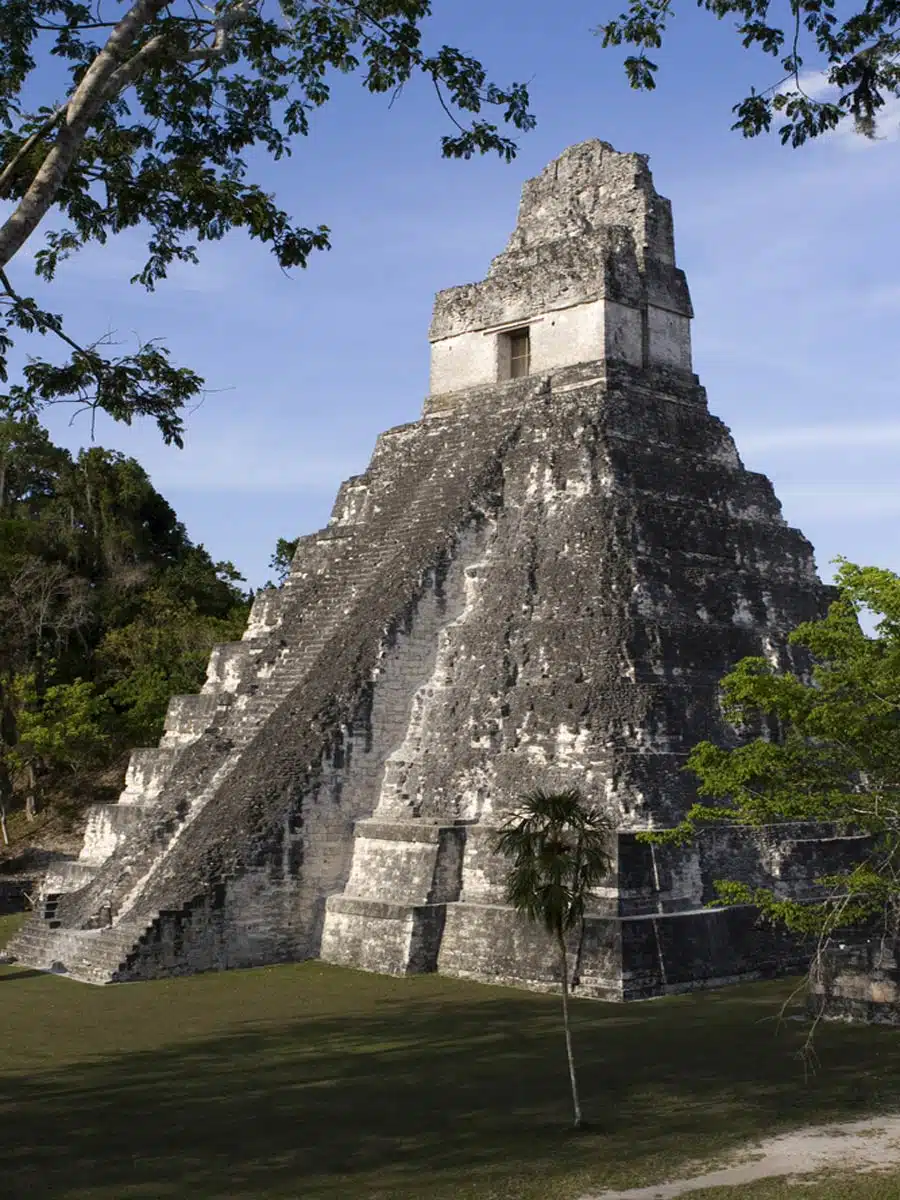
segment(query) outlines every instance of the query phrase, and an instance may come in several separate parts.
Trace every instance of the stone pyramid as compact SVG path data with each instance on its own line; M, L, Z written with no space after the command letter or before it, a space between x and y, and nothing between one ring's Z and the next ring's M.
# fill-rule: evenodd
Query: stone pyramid
M578 989L607 1000L640 998L795 968L798 948L757 927L752 909L706 910L717 877L742 877L806 895L814 875L853 845L808 826L720 831L687 850L654 850L635 841L636 830L676 823L694 797L683 758L698 739L734 740L719 709L719 677L744 654L789 662L785 633L828 603L807 540L786 524L768 479L743 467L727 428L711 414L691 365L689 292L675 259L670 204L655 192L646 158L594 140L570 148L524 187L516 230L483 281L439 293L431 326L432 384L421 419L380 435L368 470L341 486L328 528L302 539L285 586L257 596L243 641L215 648L202 693L173 699L159 748L134 752L119 802L91 809L81 856L47 877L40 907L11 948L24 963L94 982L121 981L311 958L393 974L428 971L539 988L555 986L555 960L544 933L526 925L504 904L501 862L491 847L503 811L529 788L577 786L606 805L618 825L614 868L593 899L579 952Z

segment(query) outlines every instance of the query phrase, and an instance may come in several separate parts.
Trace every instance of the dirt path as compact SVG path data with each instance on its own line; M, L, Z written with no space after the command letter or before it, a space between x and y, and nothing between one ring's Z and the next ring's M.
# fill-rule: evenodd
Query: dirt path
M863 1170L894 1165L900 1167L900 1115L808 1128L769 1139L754 1146L749 1146L731 1159L731 1164L701 1175L646 1187L587 1194L580 1200L672 1200L702 1188L745 1184L765 1177L806 1174L837 1168L841 1170Z

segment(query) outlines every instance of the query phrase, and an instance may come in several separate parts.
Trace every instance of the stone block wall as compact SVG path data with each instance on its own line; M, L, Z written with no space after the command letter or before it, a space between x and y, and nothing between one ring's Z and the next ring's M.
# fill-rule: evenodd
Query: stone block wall
M483 283L440 293L431 334L434 344L487 346L499 327L526 318L535 325L533 374L508 381L450 372L417 421L380 435L368 469L341 486L328 527L301 539L284 587L257 596L243 640L215 648L201 695L173 700L159 748L135 753L119 804L92 812L82 856L55 880L46 900L54 921L31 920L18 943L36 965L62 960L78 978L124 980L312 957L397 974L428 970L537 988L556 987L557 965L543 935L504 905L504 863L492 849L498 823L532 787L578 787L605 808L615 827L613 868L591 902L583 941L568 948L582 994L627 1000L797 968L798 947L759 927L748 910L708 910L715 879L734 876L813 896L815 874L859 851L859 842L820 830L717 831L689 850L659 850L638 843L637 831L675 824L696 798L684 756L701 739L738 744L718 702L720 676L745 654L763 654L783 666L804 668L786 634L828 603L807 540L786 524L769 481L744 469L727 428L708 412L705 393L689 369L690 298L674 259L670 208L654 191L645 159L590 142L567 152L525 190L517 230Z
M38 880L33 876L0 876L0 916L28 911L31 906L28 898L34 896L37 888Z
M900 1025L900 958L897 941L891 937L875 935L862 940L858 931L851 931L845 943L836 937L817 959L811 977L811 988L808 997L808 1010L810 1017L821 1017L827 1020L857 1021L869 1023Z
M505 251L494 260L484 282L449 289L437 295L431 330L431 391L433 395L499 382L502 339L508 329L526 325L530 331L532 373L541 373L596 359L620 361L633 366L665 366L687 372L691 370L690 322L693 312L684 275L675 265L671 207L654 189L644 156L618 154L605 143L593 141L574 146L523 188L516 228Z

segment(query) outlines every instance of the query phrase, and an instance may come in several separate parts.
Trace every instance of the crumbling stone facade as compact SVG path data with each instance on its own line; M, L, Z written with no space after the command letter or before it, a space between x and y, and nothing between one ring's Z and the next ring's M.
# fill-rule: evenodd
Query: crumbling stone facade
M802 953L781 935L758 928L751 909L706 910L716 878L737 877L808 895L815 876L853 850L853 839L824 839L816 826L718 831L687 850L660 850L637 843L637 830L677 823L695 795L681 767L698 739L734 740L720 712L717 683L744 654L790 662L787 631L824 610L810 543L786 524L768 479L743 467L727 428L711 414L690 362L690 294L675 260L670 205L654 189L645 158L592 141L570 148L525 187L516 230L484 281L438 294L431 331L433 379L421 420L381 434L368 470L341 486L328 528L301 540L286 584L257 597L243 641L215 649L202 694L173 700L159 748L135 752L119 803L92 809L81 857L47 879L42 912L27 924L13 948L25 962L100 983L316 957L384 973L430 971L538 988L555 987L553 948L503 903L503 863L491 848L497 822L525 789L576 785L607 807L618 827L612 871L593 899L576 968L580 993L610 999L640 998L772 973L799 965Z
M883 932L874 931L868 938L861 929L846 930L847 942L842 942L836 937L830 940L816 956L810 975L810 988L807 999L809 1017L820 1017L827 1020L854 1021L879 1024L900 1025L900 949L897 939Z

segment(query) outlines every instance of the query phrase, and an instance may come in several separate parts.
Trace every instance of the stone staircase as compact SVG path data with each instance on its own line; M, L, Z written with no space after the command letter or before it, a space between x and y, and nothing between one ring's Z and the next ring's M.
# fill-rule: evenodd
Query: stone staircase
M94 804L88 808L84 842L78 858L54 864L44 879L37 908L8 946L8 953L35 969L62 971L80 980L99 984L112 982L153 920L129 921L121 909L112 912L112 925L93 929L64 929L57 915L61 896L89 886L122 843L137 833L143 820L158 807L159 798L185 750L215 726L225 727L234 703L236 689L267 642L264 637L217 645L213 650L204 691L195 695L174 696L169 703L160 745L152 748L137 748L131 752L124 788L115 804ZM252 718L241 723L232 741L236 750L252 738L274 703L255 705ZM194 800L201 802L209 797L205 793Z
M118 971L126 962L147 929L143 923L120 922L109 928L86 930L61 929L57 921L34 915L20 931L8 948L10 954L33 969L67 974L83 982L98 984L114 983Z
M413 697L405 738L386 760L375 816L355 824L351 871L343 893L327 898L321 953L323 960L391 974L435 971L448 904L460 899L467 820L430 819L421 817L421 796L417 794L417 766L429 736L428 715L434 694L453 689L457 682L453 668L458 636L477 607L488 558L484 556L463 568L457 613L437 632L437 646L432 672Z
M356 535L372 515L396 505L389 552L403 558L406 532L430 526L447 505L435 505L429 487L400 504L390 493L390 481L382 478L378 506L372 502L368 477L356 477L341 489L331 526L300 541L289 578L278 592L258 596L243 639L213 648L205 685L198 695L174 697L170 703L160 745L132 752L123 790L115 804L90 807L84 844L78 859L60 865L44 886L45 912L34 914L10 945L10 952L28 964L47 971L61 962L71 976L94 982L110 982L160 914L156 907L133 907L166 857L164 847L124 895L107 885L106 876L125 846L140 840L150 821L160 822L175 808L179 817L168 822L169 849L216 795L255 738L287 698L313 675L353 607L384 580L384 559ZM199 790L183 783L193 748L213 736L226 750ZM373 462L397 461L387 473L403 468L403 428L381 435ZM444 421L432 421L433 451L423 464L427 474L435 469ZM73 900L79 915L75 924L57 919L60 897ZM109 905L113 924L104 928L85 928L98 923Z

